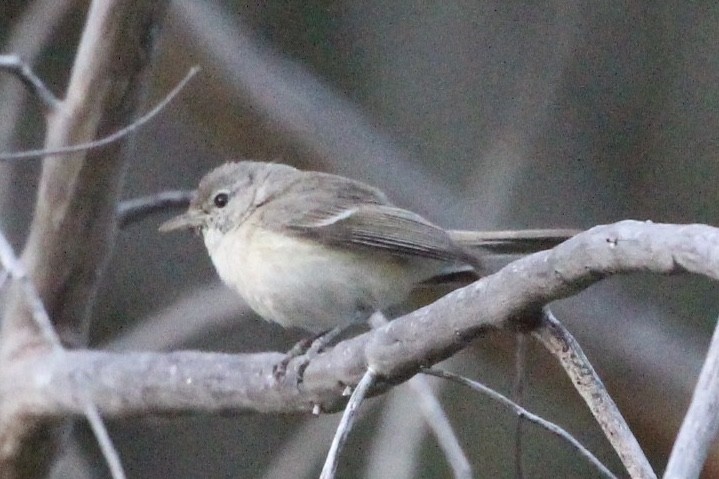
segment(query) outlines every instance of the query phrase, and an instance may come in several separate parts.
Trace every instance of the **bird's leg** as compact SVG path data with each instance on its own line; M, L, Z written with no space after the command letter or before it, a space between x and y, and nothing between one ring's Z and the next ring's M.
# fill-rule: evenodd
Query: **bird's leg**
M298 383L302 383L302 375L312 358L323 351L330 343L352 325L352 323L344 323L329 330L324 331L314 336L300 340L288 351L283 359L273 367L273 375L278 380L286 374L287 367L290 361L299 356L305 356L298 368Z
M273 376L278 380L285 376L288 364L291 360L304 354L312 347L313 343L332 330L324 331L312 337L304 338L296 343L290 350L288 350L283 359L273 367Z

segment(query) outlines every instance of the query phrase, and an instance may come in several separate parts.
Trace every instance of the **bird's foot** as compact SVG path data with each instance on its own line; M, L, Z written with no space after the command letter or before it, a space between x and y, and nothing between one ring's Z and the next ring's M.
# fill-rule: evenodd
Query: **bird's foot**
M286 376L288 364L295 358L301 357L300 362L297 368L297 385L303 383L303 375L311 360L320 353L341 333L346 329L346 326L339 326L329 330L318 334L312 337L303 339L298 342L286 353L284 358L273 367L273 375L276 380L280 380Z

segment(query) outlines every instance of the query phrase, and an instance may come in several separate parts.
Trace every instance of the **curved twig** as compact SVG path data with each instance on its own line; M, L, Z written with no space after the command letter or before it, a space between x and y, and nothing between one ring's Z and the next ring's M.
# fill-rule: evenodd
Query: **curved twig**
M11 153L0 153L0 161L18 160L22 159L37 158L49 155L64 155L98 148L115 142L135 131L151 120L165 108L184 88L187 84L201 69L197 66L193 66L183 79L152 109L127 126L115 132L100 139L85 143L55 148L30 150L26 151Z
M471 380L465 377L437 368L430 368L422 370L422 373L453 381L468 387L487 396L493 400L512 410L518 418L524 419L537 425L556 435L565 441L598 470L604 477L616 479L616 476L605 466L596 457L568 432L559 426L525 409L505 396L477 381Z

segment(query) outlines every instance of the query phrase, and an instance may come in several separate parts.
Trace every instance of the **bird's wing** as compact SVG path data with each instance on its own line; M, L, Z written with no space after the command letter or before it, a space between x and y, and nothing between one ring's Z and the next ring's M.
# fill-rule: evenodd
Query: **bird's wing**
M479 263L460 246L442 229L429 222L417 214L391 205L380 191L363 184L331 175L321 175L321 188L307 180L299 182L286 192L267 203L264 225L272 225L273 229L288 232L299 237L309 238L328 245L343 248L359 247L388 253L393 255L422 257L451 262L461 262L474 265ZM287 199L295 197L295 202Z

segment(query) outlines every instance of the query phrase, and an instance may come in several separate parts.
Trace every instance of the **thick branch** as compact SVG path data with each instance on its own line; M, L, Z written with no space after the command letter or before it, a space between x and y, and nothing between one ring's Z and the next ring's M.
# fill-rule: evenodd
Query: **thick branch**
M44 160L34 220L22 258L63 340L70 344L79 345L84 342L88 309L94 296L98 275L107 258L115 227L115 208L125 167L120 151L120 145L112 145L100 152L78 153L62 159L49 157ZM89 141L98 133L117 129L119 125L127 124L139 98L142 73L150 54L151 34L165 3L142 0L117 0L112 2L93 2L65 97L60 107L50 113L45 147L50 148ZM14 301L8 308L2 334L12 333L18 339L20 331L28 325L28 316L21 303ZM9 345L6 336L2 346L6 354L23 347L23 342L33 344L33 337Z
M399 382L416 373L421 365L430 365L453 354L487 327L515 327L514 319L522 317L523 312L572 294L608 275L643 271L664 274L691 272L717 279L719 269L719 229L701 225L678 226L625 221L612 225L596 227L549 251L537 253L514 262L496 274L454 292L426 307L393 321L388 325L343 342L314 358L305 371L303 384L297 389L292 373L295 362L291 363L286 381L276 382L272 376L272 368L283 356L279 354L230 355L190 352L163 354L116 354L101 352L70 352L56 361L34 359L5 372L2 384L11 384L20 408L29 408L33 414L60 417L68 412L80 415L79 405L73 400L68 380L77 373L87 377L88 395L104 415L114 416L205 411L260 412L310 412L316 403L326 411L338 410L346 400L342 395L345 385L356 385L369 364L375 368L384 382Z
M74 154L66 158L45 158L34 218L22 259L61 338L67 344L77 346L85 344L89 308L93 302L98 281L113 241L115 226L115 209L125 168L119 145L114 144L101 151ZM113 0L92 3L65 97L48 115L47 148L85 142L128 123L140 97L142 75L147 64L157 25L167 3L147 0ZM0 464L0 477L37 477L45 474L63 437L46 422L35 421L17 412L14 392L3 391L0 395ZM35 326L31 313L18 288L11 290L0 333L0 360L8 370L13 362L32 355L45 356L37 347L47 345Z
M689 272L719 279L719 229L703 225L670 225L626 220L615 224L595 227L548 251L540 252L517 260L493 275L484 278L398 320L391 322L388 326L341 346L366 351L366 360L381 374L390 377L416 372L419 365L443 359L460 349L486 327L505 327L514 319L523 317L525 312L537 310L549 302L570 296L610 275L643 272L670 274ZM310 365L304 379L313 379L315 370ZM350 365L345 361L347 374L356 367L357 363Z

